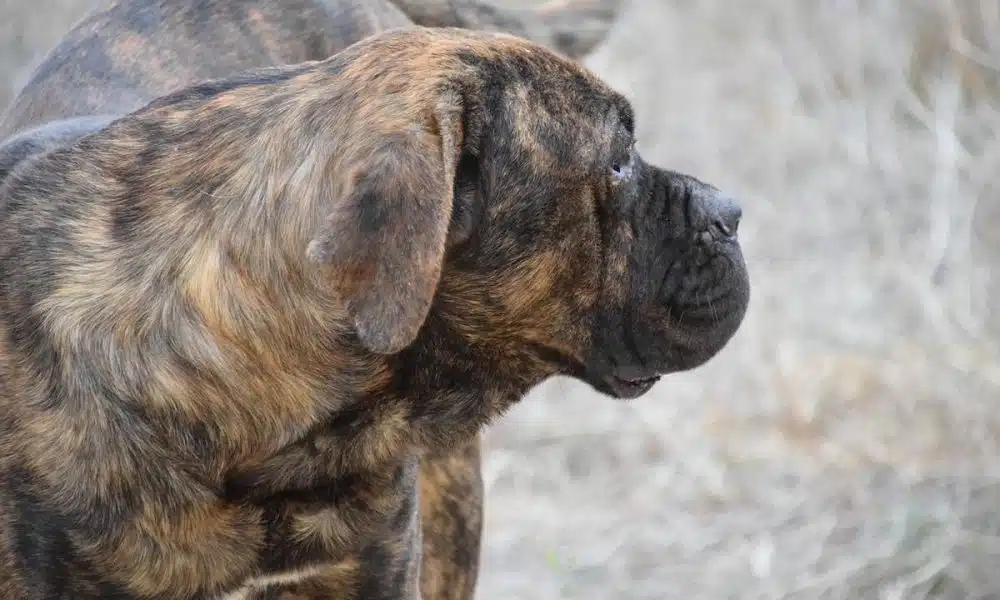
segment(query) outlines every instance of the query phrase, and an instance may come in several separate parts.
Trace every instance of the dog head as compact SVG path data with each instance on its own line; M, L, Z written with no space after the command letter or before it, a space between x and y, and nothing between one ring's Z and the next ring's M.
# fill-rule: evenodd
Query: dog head
M456 31L417 30L387 34L358 44L342 54L345 76L362 99L352 121L359 130L337 164L340 175L324 205L333 207L308 246L308 257L326 266L343 296L362 345L377 353L397 353L432 331L425 324L429 314L446 314L445 322L469 344L499 356L530 356L555 372L574 376L615 397L635 397L647 391L660 375L699 366L718 352L736 332L748 305L749 281L737 237L741 209L733 199L698 179L646 163L635 148L635 119L628 101L579 64L517 37Z
M179 90L114 123L78 151L127 190L130 203L116 208L112 236L124 243L184 251L177 238L204 239L211 227L227 246L223 256L215 244L201 243L182 262L198 272L185 276L186 293L228 338L243 327L247 344L260 343L259 326L241 324L254 315L271 314L271 334L284 337L290 352L307 352L303 332L330 321L297 319L293 313L330 314L356 334L356 345L369 356L393 356L407 364L488 364L492 378L529 386L554 373L574 376L611 395L630 398L644 393L660 375L701 365L723 348L741 324L749 299L748 277L736 235L740 213L736 202L705 182L646 163L635 148L635 119L628 101L577 62L522 38L464 30L413 28L368 37L325 61L252 72ZM272 286L266 293L235 293L249 284ZM320 299L319 304L296 300L274 305L291 294Z

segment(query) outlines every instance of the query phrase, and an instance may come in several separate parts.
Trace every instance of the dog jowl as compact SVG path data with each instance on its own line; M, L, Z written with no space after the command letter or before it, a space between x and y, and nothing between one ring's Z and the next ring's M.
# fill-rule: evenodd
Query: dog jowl
M465 56L476 67L488 92L485 104L466 113L466 123L482 123L458 157L450 238L434 311L443 328L465 338L463 348L480 344L484 356L506 348L504 356L515 363L531 356L517 371L532 383L544 372L576 376L607 395L625 398L641 396L664 374L694 368L714 356L737 331L749 303L749 281L737 235L742 210L736 200L694 177L646 163L635 148L635 120L630 103L586 72L547 56L514 54L488 58Z
M460 30L415 28L375 35L324 61L250 72L185 88L12 170L0 190L0 422L5 431L0 449L0 517L11 523L47 522L47 528L0 527L0 577L15 578L41 598L162 598L211 598L298 573L333 579L322 567L351 571L342 563L394 523L412 535L413 476L403 465L418 452L454 449L543 379L560 374L581 378L609 396L640 397L658 376L700 365L723 349L743 319L750 291L737 236L737 203L704 182L646 163L634 148L635 120L628 101L579 64L523 39ZM405 556L418 537L401 534L401 543L378 555Z

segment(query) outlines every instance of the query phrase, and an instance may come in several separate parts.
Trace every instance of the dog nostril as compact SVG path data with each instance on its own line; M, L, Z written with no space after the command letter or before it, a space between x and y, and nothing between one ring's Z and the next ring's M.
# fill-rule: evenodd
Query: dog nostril
M729 237L735 237L737 233L742 214L742 208L733 200L726 198L720 200L717 205L715 217L713 221L713 225L716 230L724 236Z
M731 223L731 224L721 219L717 219L714 223L715 228L725 236L731 237L735 235L739 224L739 220L738 218Z

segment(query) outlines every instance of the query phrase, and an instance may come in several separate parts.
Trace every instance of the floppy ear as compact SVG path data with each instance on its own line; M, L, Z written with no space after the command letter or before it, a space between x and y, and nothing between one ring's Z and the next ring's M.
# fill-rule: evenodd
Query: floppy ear
M362 344L374 353L391 354L402 350L415 339L429 311L440 277L453 204L454 179L463 141L461 97L457 94L443 94L426 123L414 123L383 132L362 132L368 139L359 141L351 151L355 159L340 163L352 167L339 175L339 192L333 202L333 211L307 249L308 259L328 265Z

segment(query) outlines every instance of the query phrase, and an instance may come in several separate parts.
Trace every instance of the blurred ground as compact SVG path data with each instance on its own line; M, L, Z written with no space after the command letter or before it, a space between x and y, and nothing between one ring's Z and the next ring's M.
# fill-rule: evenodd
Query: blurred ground
M699 370L663 381L645 399L615 403L570 380L545 384L489 432L487 550L479 597L485 600L622 599L983 599L1000 597L1000 272L1000 141L1000 86L1000 7L985 0L832 0L824 2L692 0L634 0L610 39L587 63L635 101L641 149L649 160L703 177L745 200L743 235L754 286L751 310L742 332L721 355ZM0 0L0 82L12 83L93 0ZM0 84L0 104L11 92Z

